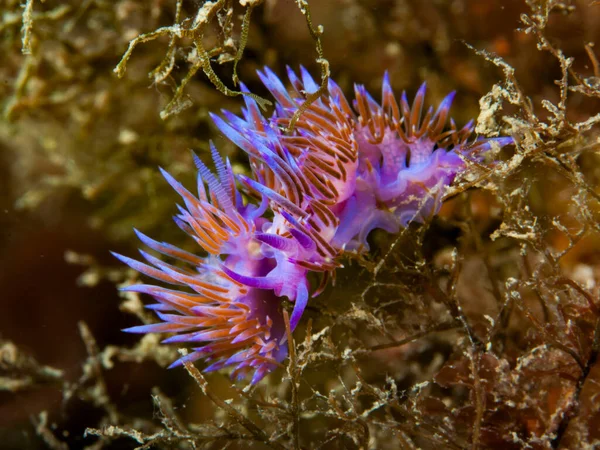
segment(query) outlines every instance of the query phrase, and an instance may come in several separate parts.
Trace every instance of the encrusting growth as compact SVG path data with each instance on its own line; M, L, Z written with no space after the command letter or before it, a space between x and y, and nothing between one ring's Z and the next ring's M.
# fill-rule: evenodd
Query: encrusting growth
M201 359L209 363L206 372L232 366L232 376L241 379L250 374L255 384L288 356L282 301L293 302L290 329L297 327L309 299L308 272L322 273L322 283L311 295L316 297L334 274L345 251L363 252L369 249L366 238L377 227L394 234L411 221L425 221L439 211L444 191L470 161L479 161L492 144L503 146L512 143L512 138L470 139L474 128L472 121L459 130L451 118L447 125L454 92L447 96L435 111L431 106L423 115L426 86L422 84L411 107L404 92L398 102L392 91L388 75L384 75L381 106L358 84L352 107L339 87L330 79L327 94L309 105L289 133L290 122L307 97L320 88L303 67L299 76L288 68L289 91L269 68L258 74L277 102L272 116L265 119L253 97L246 96L241 118L227 111L212 117L219 130L249 155L252 176L236 175L211 144L216 176L195 156L198 173L198 193L196 197L164 171L165 178L184 200L174 221L195 240L208 256L201 257L153 240L138 232L141 241L153 250L181 263L176 267L142 251L146 264L116 254L123 263L148 276L177 287L173 289L143 284L124 289L153 296L159 302L148 307L155 310L161 322L125 330L136 333L163 332L174 333L165 343L202 343L171 366ZM254 200L245 203L236 185L240 185Z

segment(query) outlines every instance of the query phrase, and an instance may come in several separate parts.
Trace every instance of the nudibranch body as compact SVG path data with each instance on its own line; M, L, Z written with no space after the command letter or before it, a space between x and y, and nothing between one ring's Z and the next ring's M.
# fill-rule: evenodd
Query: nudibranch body
M329 81L328 94L313 102L300 117L291 133L286 131L293 116L308 95L319 87L303 67L299 76L288 68L289 90L268 67L258 74L277 102L272 117L265 118L252 98L246 96L241 118L225 110L222 117L211 116L219 130L250 157L251 176L235 175L228 161L223 161L212 145L216 176L197 157L198 193L196 197L164 171L165 178L180 195L185 205L174 219L178 226L195 240L208 256L198 256L138 234L144 245L180 263L174 266L141 251L145 264L117 254L122 261L143 274L177 287L173 289L150 285L134 285L125 289L153 296L159 302L148 307L154 309L162 322L126 330L139 333L158 332L175 333L163 342L201 344L172 365L201 359L211 364L205 370L233 367L232 376L242 378L250 373L255 384L287 357L286 331L282 303L286 298L294 304L290 320L291 331L298 325L310 297L309 272L322 273L322 283L311 295L318 295L339 266L341 257L348 251L368 251L367 235L377 227L394 234L413 220L422 222L438 213L444 193L459 172L465 170L470 161L478 161L492 145L503 146L512 143L512 138L470 139L474 129L472 121L459 130L448 116L455 93L448 95L436 110L429 108L423 116L425 85L421 86L411 106L403 92L398 102L392 91L388 75L384 75L381 106L358 84L352 107L334 81ZM244 202L238 184L254 201Z

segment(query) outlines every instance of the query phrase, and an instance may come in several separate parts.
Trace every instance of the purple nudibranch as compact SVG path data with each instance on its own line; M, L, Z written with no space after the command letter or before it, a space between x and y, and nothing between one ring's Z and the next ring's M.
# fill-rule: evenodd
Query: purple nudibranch
M221 116L210 115L221 132L249 155L252 176L237 175L211 144L215 175L194 155L198 173L198 192L195 196L164 170L164 178L184 200L174 220L178 226L195 240L207 256L200 256L154 240L136 231L143 244L179 264L169 264L141 250L144 263L116 254L119 259L137 271L175 288L144 284L130 286L123 289L152 296L157 302L147 307L154 310L161 322L126 329L134 333L173 333L163 343L192 343L191 352L173 363L172 367L201 359L209 364L205 372L232 367L232 377L240 379L250 376L254 385L287 357L283 301L293 302L290 324L292 330L298 325L310 297L309 272L322 273L322 284L311 296L319 295L335 272L345 251L368 251L367 236L376 227L395 234L412 221L424 221L438 213L445 190L470 161L480 161L491 145L504 146L513 143L512 138L474 139L472 121L459 130L448 114L455 94L451 92L436 109L431 107L423 114L426 86L422 84L411 106L405 93L395 99L387 72L383 79L381 104L377 103L362 85L355 85L352 105L333 81L329 81L328 93L305 109L291 133L285 131L298 107L319 87L303 67L299 76L288 68L289 90L268 67L258 75L276 101L274 115L265 119L253 98L246 96L241 118L225 110ZM238 186L254 200L244 201Z

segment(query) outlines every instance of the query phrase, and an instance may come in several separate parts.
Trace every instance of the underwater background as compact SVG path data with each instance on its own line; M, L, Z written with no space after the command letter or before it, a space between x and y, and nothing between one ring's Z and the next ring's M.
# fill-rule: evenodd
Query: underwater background
M600 67L597 43L600 39L600 3L596 1L272 0L24 1L4 0L0 7L0 297L0 449L266 448L293 449L468 449L588 449L600 447ZM117 288L148 280L120 263L110 251L135 258L140 244L134 228L157 240L205 257L203 250L172 223L181 199L159 172L161 166L194 193L197 173L190 149L212 169L210 140L237 174L252 175L248 157L209 117L227 110L240 117L244 103L238 80L260 99L275 101L257 72L267 67L289 88L286 66L296 71L303 65L319 85L333 79L350 102L359 83L380 103L385 71L399 103L404 90L411 104L423 82L427 83L426 107L437 107L451 91L457 91L450 113L459 129L473 119L473 135L481 139L512 137L514 145L492 147L480 160L469 162L440 194L440 208L391 232L376 229L367 236L368 252L345 251L336 257L340 266L319 295L309 300L295 330L279 330L288 337L286 352L261 381L230 379L231 369L203 373L209 362L167 369L180 356L177 345L160 343L165 336L127 334L122 329L157 322L147 296ZM320 276L307 275L311 293L319 287ZM293 304L286 301L278 309L293 314ZM263 117L270 117L274 107L267 105Z

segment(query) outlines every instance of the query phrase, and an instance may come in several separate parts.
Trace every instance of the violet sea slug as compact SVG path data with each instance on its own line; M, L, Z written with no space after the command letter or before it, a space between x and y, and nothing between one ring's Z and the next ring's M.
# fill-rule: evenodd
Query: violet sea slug
M211 145L216 174L195 157L199 180L195 196L163 170L163 175L184 201L174 222L202 248L202 257L137 233L143 244L178 264L168 263L141 250L144 263L116 254L119 259L132 268L171 287L143 284L130 286L124 289L153 296L157 303L147 306L155 311L161 322L125 330L136 333L173 333L162 342L191 344L191 352L173 363L172 367L187 361L204 360L207 372L231 366L233 378L250 377L255 384L287 357L286 330L282 311L285 301L293 304L289 327L297 327L309 299L308 272L320 272L323 283L311 296L317 296L335 272L345 251L368 251L367 236L376 227L395 233L412 221L423 221L438 212L444 191L470 160L476 161L494 144L502 146L512 143L512 138L472 139L472 121L459 130L448 114L455 93L448 95L435 110L431 107L423 114L426 87L422 85L410 106L404 93L396 99L386 73L383 80L381 105L360 85L355 85L355 97L350 105L339 87L330 80L328 94L310 105L298 120L292 133L283 132L308 93L318 90L317 84L303 67L299 76L288 68L289 90L269 68L258 74L277 102L272 117L264 117L253 99L247 96L241 118L227 111L211 117L222 133L249 155L252 176L234 175L228 161L224 161ZM253 201L244 201L238 189L243 189Z

